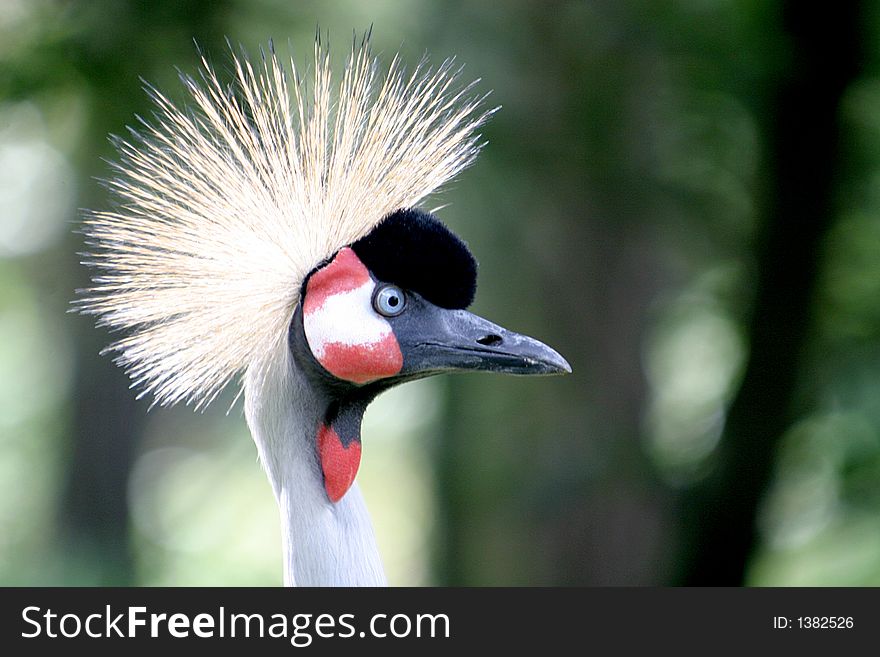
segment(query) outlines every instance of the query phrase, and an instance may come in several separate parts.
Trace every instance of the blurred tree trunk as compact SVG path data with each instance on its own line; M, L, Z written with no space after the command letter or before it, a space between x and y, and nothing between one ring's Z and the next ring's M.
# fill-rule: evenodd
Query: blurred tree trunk
M758 245L756 296L749 330L750 352L742 384L729 410L715 470L707 481L687 492L681 521L685 540L679 560L683 567L679 582L688 585L741 585L757 540L755 521L759 505L771 478L778 441L793 419L793 397L799 362L809 324L820 261L822 240L834 215L835 170L841 147L838 114L841 96L858 71L860 56L859 3L842 3L831 9L823 5L792 1L784 4L784 23L792 53L779 81L774 110L763 126L767 148L767 209Z
M504 178L523 183L469 194L473 200L492 193L488 208L465 208L484 222L493 222L484 239L468 235L481 262L481 284L476 309L503 325L534 335L560 351L572 365L573 374L559 379L457 378L449 383L450 394L438 469L445 540L437 563L441 583L459 585L647 585L663 583L668 503L642 451L641 426L647 384L641 368L642 341L652 303L665 278L656 238L644 151L656 126L644 115L651 102L654 51L633 42L624 30L594 41L583 36L593 32L589 24L571 25L543 6L517 4L521 57L512 73L521 79L509 86L523 94L496 99L507 106L486 129L490 145L482 158L494 159ZM627 26L645 19L638 8L598 2L596 14ZM480 175L480 164L458 186ZM593 10L577 15L589 22Z

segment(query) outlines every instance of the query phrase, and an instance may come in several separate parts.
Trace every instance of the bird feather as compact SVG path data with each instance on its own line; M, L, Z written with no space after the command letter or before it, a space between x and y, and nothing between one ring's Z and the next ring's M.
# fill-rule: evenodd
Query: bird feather
M319 263L364 236L395 210L416 206L473 161L482 145L476 130L494 110L483 110L483 97L474 94L474 83L461 85L461 69L450 59L432 69L425 60L408 73L395 55L383 76L366 40L352 47L338 85L334 84L329 50L316 41L312 72L304 79L292 58L285 65L272 47L254 64L244 55L232 55L234 84L225 85L202 55L199 79L181 75L189 99L180 108L154 87L146 87L155 105L154 118L115 142L120 156L107 183L117 202L112 209L87 212L83 228L90 250L86 263L95 269L92 286L80 292L77 308L122 335L106 348L127 371L141 395L151 394L160 406L184 402L203 409L237 376L259 386L269 368L265 357L283 347L304 277Z

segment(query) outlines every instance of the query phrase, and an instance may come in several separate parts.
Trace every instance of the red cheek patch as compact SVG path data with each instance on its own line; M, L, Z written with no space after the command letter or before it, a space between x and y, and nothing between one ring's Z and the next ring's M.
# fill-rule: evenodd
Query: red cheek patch
M325 491L332 502L338 502L350 488L356 476L361 457L361 443L357 440L352 440L347 447L343 445L338 435L331 427L321 424L317 435L318 450L324 477Z
M352 345L335 342L324 344L323 355L320 362L325 369L338 378L358 384L362 384L398 374L403 366L403 357L398 343L393 334L388 334L379 342Z
M389 323L374 310L372 300L375 284L366 268L351 248L345 248L340 250L331 262L313 274L309 280L303 301L303 322L306 338L313 355L325 370L337 378L360 385L397 374L403 368L403 355Z
M351 291L371 282L370 273L351 248L345 247L338 252L333 261L313 274L309 279L303 305L303 312L308 314L320 309L328 297L338 294Z

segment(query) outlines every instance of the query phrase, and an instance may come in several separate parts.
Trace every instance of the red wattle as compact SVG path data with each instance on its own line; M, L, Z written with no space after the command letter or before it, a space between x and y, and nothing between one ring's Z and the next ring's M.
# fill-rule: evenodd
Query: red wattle
M357 440L352 440L347 448L343 445L338 435L331 427L321 424L317 437L318 447L324 478L324 484L327 495L332 502L338 502L350 488L356 476L361 457L361 443Z

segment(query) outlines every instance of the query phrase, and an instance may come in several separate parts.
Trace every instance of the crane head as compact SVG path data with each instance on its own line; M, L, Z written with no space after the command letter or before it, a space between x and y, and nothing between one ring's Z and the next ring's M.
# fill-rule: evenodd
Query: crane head
M527 375L543 375L570 372L569 364L555 351L537 340L509 331L465 310L472 302L476 287L477 264L467 247L434 216L413 208L392 213L372 232L349 247L345 247L311 273L303 283L301 312L296 312L290 340L303 343L307 352L325 372L342 384L362 385L381 381L384 387L405 381L453 370L480 370Z
M343 248L313 270L305 280L289 331L290 346L296 362L326 399L328 415L317 436L328 496L334 501L340 499L354 480L360 458L359 420L367 404L381 391L403 382L450 371L487 371L524 375L547 375L571 372L568 362L553 349L534 339L505 329L466 310L475 296L477 265L467 246L434 216L413 208L392 213L365 237Z
M151 394L158 405L193 403L198 409L208 406L233 379L239 378L248 422L265 462L273 461L281 443L262 435L274 435L284 403L315 394L322 403L315 434L328 498L338 502L352 484L360 459L360 422L367 404L380 392L402 382L453 370L480 370L520 374L551 374L570 371L564 359L544 344L502 328L466 311L476 290L476 264L466 245L430 214L414 209L474 161L483 144L477 131L495 110L485 108L472 83L461 85L461 69L451 58L432 68L425 60L408 72L399 57L393 57L385 73L371 53L368 36L352 47L337 85L326 46L316 41L314 65L304 69L283 61L271 46L258 62L232 55L233 84L221 80L204 56L200 77L182 76L189 102L179 107L154 87L147 88L156 106L153 118L114 142L121 156L107 182L117 201L112 209L87 212L83 228L91 250L85 263L96 269L92 286L81 291L78 308L118 334L109 348L143 394ZM287 385L305 376L310 388ZM298 418L311 431L314 418Z

